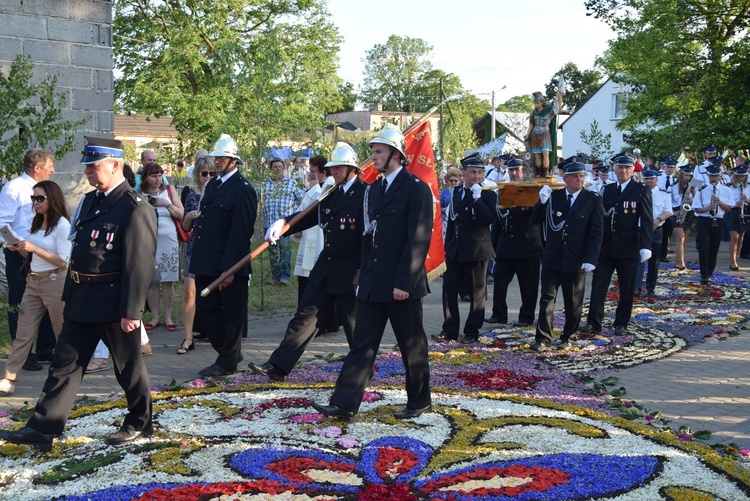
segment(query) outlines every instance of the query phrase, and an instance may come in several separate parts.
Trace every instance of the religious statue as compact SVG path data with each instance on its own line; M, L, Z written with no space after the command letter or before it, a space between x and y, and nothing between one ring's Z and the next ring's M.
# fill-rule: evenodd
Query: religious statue
M533 92L534 107L529 117L529 127L525 137L525 140L534 156L537 173L540 177L548 177L550 173L550 152L554 152L556 145L557 116L562 105L565 92L563 73L560 73L558 83L557 98L555 102L549 104L545 103L544 95L540 92Z

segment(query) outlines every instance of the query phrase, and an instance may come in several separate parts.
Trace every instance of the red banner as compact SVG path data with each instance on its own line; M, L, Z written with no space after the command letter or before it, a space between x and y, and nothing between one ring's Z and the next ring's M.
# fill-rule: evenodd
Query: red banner
M407 170L430 186L433 196L433 229L431 243L425 265L429 281L438 277L445 269L444 261L445 255L442 237L442 219L439 204L439 187L435 167L435 163L431 139L431 128L429 119L421 124L404 132L406 147L406 153L409 164ZM362 171L360 178L371 184L379 175L371 160L367 160L361 167Z

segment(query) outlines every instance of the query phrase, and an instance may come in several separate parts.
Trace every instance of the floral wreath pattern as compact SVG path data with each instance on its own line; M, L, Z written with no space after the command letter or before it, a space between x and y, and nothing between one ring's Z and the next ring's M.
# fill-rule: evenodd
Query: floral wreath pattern
M666 499L665 492L688 493L698 499L736 500L750 496L750 475L740 467L727 466L693 443L686 444L639 425L591 411L523 399L515 401L496 396L437 395L433 400L433 411L410 421L397 421L391 416L406 401L403 390L385 390L369 394L356 420L347 424L312 413L308 402L324 400L330 389L260 387L237 391L191 390L157 399L154 405L157 436L138 441L129 448L102 448L102 438L110 432L111 421L126 412L113 406L73 418L64 440L56 441L50 454L28 453L25 446L0 445L0 467L4 497L19 500L56 499L72 501L228 499L361 500L519 500Z

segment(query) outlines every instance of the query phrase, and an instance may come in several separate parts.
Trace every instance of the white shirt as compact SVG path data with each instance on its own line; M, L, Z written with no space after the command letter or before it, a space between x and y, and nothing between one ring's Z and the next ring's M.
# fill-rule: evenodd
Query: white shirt
M501 183L508 182L509 178L508 174L507 169L501 166L496 167L490 164L486 170L485 179L491 181L495 183Z
M0 226L8 225L22 240L27 240L28 238L32 220L34 216L31 198L33 194L33 187L38 182L24 173L5 184L0 193Z
M678 183L677 177L674 175L668 176L670 175L663 174L657 178L657 188L671 192L671 187ZM669 185L667 188L667 181L669 178Z
M713 203L712 200L714 185L709 184L697 191L697 192L692 204L693 209L703 208L707 207ZM733 195L731 190L726 186L719 184L715 186L716 188L716 193L720 201L727 205L733 205ZM725 212L720 205L716 204L717 209L715 217L719 218L723 217ZM712 217L709 212L701 213L695 212L696 217Z
M387 189L389 189L399 172L404 168L401 166L390 174L384 177L384 178L387 182L388 183L385 191L387 192Z
M34 233L29 235L28 241L40 248L45 250L53 254L57 254L67 263L70 256L72 246L72 242L67 239L70 231L70 222L64 218L60 218L55 227L49 235L45 235L46 230L38 230ZM45 260L36 254L33 254L30 267L31 271L39 273L59 268Z
M668 193L656 187L652 191L653 219L661 218L664 212L668 212L670 217L672 214L671 193Z

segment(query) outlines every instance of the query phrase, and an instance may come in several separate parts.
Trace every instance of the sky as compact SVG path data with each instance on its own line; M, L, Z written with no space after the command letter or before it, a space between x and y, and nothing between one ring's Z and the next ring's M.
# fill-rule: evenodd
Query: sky
M469 0L451 1L445 0L419 1L397 0L375 0L366 3L356 0L327 0L328 10L343 39L341 46L339 76L358 87L362 83L365 53L375 45L385 43L391 34L423 39L433 47L431 58L433 68L456 74L461 80L463 87L482 98L490 99L489 93L495 90L495 103L499 104L514 96L542 91L554 73L571 60L582 70L594 68L595 58L607 49L607 42L615 36L606 24L585 14L584 0Z

